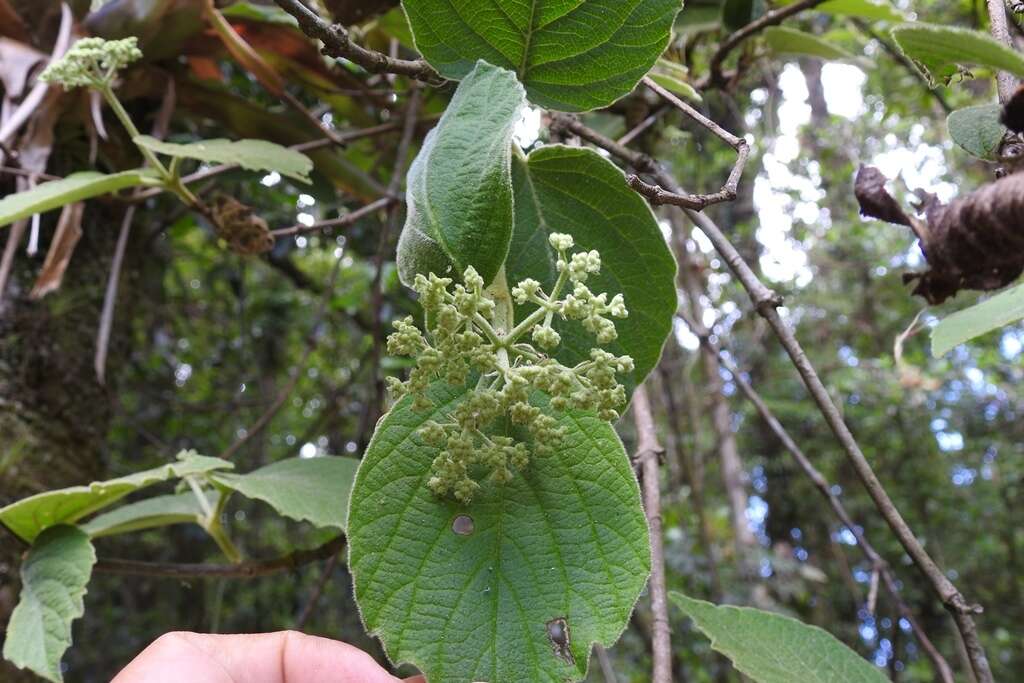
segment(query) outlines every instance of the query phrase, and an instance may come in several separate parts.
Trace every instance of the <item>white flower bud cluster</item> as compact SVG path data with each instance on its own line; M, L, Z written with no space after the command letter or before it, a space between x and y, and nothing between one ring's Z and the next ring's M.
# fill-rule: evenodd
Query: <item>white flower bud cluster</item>
M47 67L40 76L40 80L50 83L57 83L69 88L84 86L101 86L110 83L117 71L142 57L135 36L119 40L105 40L101 38L81 38L61 58Z
M597 251L567 253L573 246L572 236L555 233L548 240L558 253L557 266L559 276L549 296L535 279L522 280L510 291L520 305L533 304L537 307L509 331L495 325L497 303L484 288L484 281L472 267L466 268L461 285L435 275L417 275L413 286L425 311L428 335L421 334L410 317L396 322L388 341L388 353L413 357L416 363L405 383L389 377L390 388L398 395L413 394L413 409L422 412L435 408L425 393L430 383L438 378L458 387L475 380L475 387L446 417L429 421L417 431L424 443L440 449L428 485L436 493L468 504L479 489L481 476L503 484L528 465L531 456L545 456L558 447L564 434L555 417L530 402L537 390L549 396L552 411L584 410L594 412L602 419L615 420L627 397L615 375L633 371L633 360L593 347L588 360L569 368L547 354L556 349L562 340L552 324L554 318L579 321L602 345L616 339L615 326L608 316L622 318L628 314L621 295L594 294L584 283L590 275L600 272L601 262ZM526 438L520 439L493 433L500 427ZM560 299L561 290L571 283L573 291ZM522 341L528 332L534 345Z

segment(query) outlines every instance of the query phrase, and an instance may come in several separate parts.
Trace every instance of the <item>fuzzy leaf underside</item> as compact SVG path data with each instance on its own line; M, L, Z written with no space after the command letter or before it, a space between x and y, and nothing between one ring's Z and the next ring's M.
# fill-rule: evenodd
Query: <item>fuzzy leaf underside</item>
M1024 283L999 293L979 303L954 313L943 319L931 332L932 353L935 358L941 357L960 344L1024 318Z
M615 321L619 339L602 347L617 355L628 354L635 360L635 372L620 379L630 392L655 367L671 328L677 305L675 282L676 264L649 205L627 186L621 170L592 150L551 144L534 151L525 160L520 156L513 160L516 223L506 270L510 286L529 276L540 281L549 292L556 278L556 254L547 241L551 232L568 233L575 239L573 251L597 249L602 258L602 271L586 280L594 292L622 293L630 316ZM556 357L569 367L587 358L595 340L577 321L557 321L556 326L563 339ZM524 310L517 310L517 319L523 318Z
M438 409L416 414L407 396L380 423L357 475L352 496L349 523L350 567L358 600L367 629L380 636L392 661L414 663L430 680L448 683L580 680L584 677L593 642L610 646L623 631L650 567L647 527L640 503L639 489L621 442L608 424L588 415L564 415L559 422L569 430L565 446L551 456L535 457L525 472L503 487L486 481L468 508L433 496L426 484L437 449L423 445L414 431L429 419L438 419L462 399L466 390L437 382L427 393ZM569 628L569 653L558 654L548 636L548 623L563 617ZM472 518L473 532L463 536L453 531L453 520L462 514Z
M292 458L280 461L246 474L220 473L212 475L213 480L247 497L263 501L283 515L297 520L310 522L319 527L335 527L342 530L346 528L349 498L355 474L359 461L352 458L332 456L311 458Z
M96 559L95 551L87 535L75 527L60 525L48 529L39 536L23 562L20 571L22 586L18 604L10 617L2 656L16 666L28 669L49 681L62 682L60 659L72 641L71 623L84 613L83 597Z
M260 139L246 139L234 141L220 138L187 143L177 143L165 142L149 136L144 135L134 138L135 144L157 153L169 156L195 159L209 163L235 164L246 170L259 171L275 171L283 175L305 183L310 183L309 173L313 170L313 161L304 154L275 143Z
M963 108L951 112L947 118L947 126L950 136L957 145L974 156L989 160L995 160L997 152L1007 130L1000 120L1002 108L999 104L987 104Z
M984 32L956 27L915 22L898 25L892 31L892 36L904 54L913 61L934 86L950 79L963 66L980 66L1009 72L1024 78L1024 57L998 42Z
M34 188L5 196L0 202L0 228L21 219L69 204L130 187L144 184L148 180L156 177L153 173L142 168L113 174L105 174L91 171L74 173L64 178L39 184Z
M402 3L412 29L417 49L445 77L458 80L466 76L480 59L514 71L527 90L530 101L541 106L564 111L584 111L606 106L629 93L667 47L673 22L683 3L678 0L406 0Z
M471 264L489 284L507 256L512 228L512 191L510 175L512 133L525 101L523 89L512 72L481 62L461 83L439 123L427 136L408 173L407 218L399 243L397 256L400 275L405 284L410 284L417 273L448 275L453 264L459 276Z
M192 453L181 454L178 461L123 477L89 484L44 492L15 502L0 510L0 521L21 538L29 542L33 541L40 532L53 525L64 523L70 524L108 506L132 492L147 486L175 478L206 473L218 469L232 469L233 464L217 458L202 456Z
M747 607L719 606L674 592L669 594L672 602L691 618L699 630L711 639L713 648L730 659L737 670L759 683L884 683L889 680L880 670L826 631L785 616Z

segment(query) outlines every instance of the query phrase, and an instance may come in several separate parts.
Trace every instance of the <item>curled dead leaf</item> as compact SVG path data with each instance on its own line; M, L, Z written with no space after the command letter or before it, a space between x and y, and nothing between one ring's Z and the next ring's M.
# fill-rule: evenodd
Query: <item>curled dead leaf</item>
M214 225L217 236L226 242L231 250L242 255L257 255L268 251L274 246L274 239L265 220L254 214L252 208L227 195L217 194L210 205L209 216Z
M876 168L862 166L855 181L855 192L862 214L913 228L929 266L926 272L904 274L904 281L916 283L913 292L933 304L941 303L963 289L992 291L1010 284L1024 271L1024 232L1019 228L1024 222L1024 174L1014 173L987 184L947 204L924 192L917 192L922 201L923 220L907 215L884 188L885 178Z

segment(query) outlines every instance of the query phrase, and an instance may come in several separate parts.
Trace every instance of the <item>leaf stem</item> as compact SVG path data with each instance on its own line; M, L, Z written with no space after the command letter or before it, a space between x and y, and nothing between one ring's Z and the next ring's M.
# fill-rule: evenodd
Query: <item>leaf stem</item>
M117 97L109 83L103 82L95 85L114 113L133 140L141 134ZM136 144L145 159L149 162L151 166L159 172L165 181L170 181L172 177L168 170L152 151Z

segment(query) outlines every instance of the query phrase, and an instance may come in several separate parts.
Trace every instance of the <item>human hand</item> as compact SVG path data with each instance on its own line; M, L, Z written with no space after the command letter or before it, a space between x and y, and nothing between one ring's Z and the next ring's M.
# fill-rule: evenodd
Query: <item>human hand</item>
M120 672L111 683L397 683L401 680L391 675L366 653L348 644L324 638L309 636L293 630L262 634L218 635L184 632L167 633L152 643ZM405 680L409 683L425 683L420 675Z

